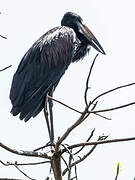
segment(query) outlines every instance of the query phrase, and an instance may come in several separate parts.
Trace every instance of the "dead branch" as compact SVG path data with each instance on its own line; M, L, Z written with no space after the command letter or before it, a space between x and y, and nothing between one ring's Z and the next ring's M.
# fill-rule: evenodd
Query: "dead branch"
M82 158L78 158L80 159L76 161L69 165L70 167L71 168L76 165L80 163L86 159L95 149L97 145L96 143L88 152L89 153L86 153ZM103 140L102 139L102 138L105 139L109 136L107 136L104 138L104 136L99 136L98 140L97 141ZM68 170L67 168L63 171L62 175L64 176ZM82 147L84 147L83 145Z
M102 93L93 99L92 102L93 103L99 98L114 91L127 87L134 85L135 85L135 83L130 83L128 84L119 86L114 88Z
M76 180L78 180L77 170L77 166L75 164L75 176Z
M92 142L81 143L72 145L68 147L68 149L72 149L84 146L96 145L101 144L113 143L118 142L122 142L131 141L135 140L135 137L130 137L132 138L121 138L109 140L98 141ZM67 150L63 149L62 152L63 153Z
M85 119L85 117L88 111L89 106L87 107L86 107L83 113L77 121L71 126L70 126L60 139L57 141L56 146L56 151L60 150L59 149L60 144L65 140L72 130L82 123Z
M89 156L95 149L97 145L97 144L93 146L82 158L78 158L80 159L76 161L69 165L70 169L71 168L76 165L80 163L86 159L88 156L89 158ZM108 136L99 136L98 140L96 141L101 141L106 139ZM64 176L68 170L67 168L63 171L62 175ZM82 147L84 147L83 145Z
M68 170L69 168L68 173L68 179L71 179L71 165L72 159L72 155L69 155L69 161L68 166L69 166Z
M59 149L59 147L62 143L67 137L71 132L73 129L74 129L84 121L90 114L89 112L88 114L88 110L91 104L91 102L89 102L88 106L86 106L84 111L77 121L71 126L67 129L67 130L63 135L61 138L59 138L55 146L56 153ZM95 108L97 104L97 101L92 108L91 110L92 112Z
M29 179L33 180L37 180L35 179L34 179L29 176L25 173L16 165L14 165L15 168L26 177Z
M33 150L34 152L37 151L38 151L47 147L51 147L52 145L48 143L45 145L40 147Z
M10 178L0 178L0 180L22 180L22 179Z
M1 38L6 39L8 38L2 35L0 35Z
M30 163L32 162L28 163L18 163L17 161L14 163L10 162L6 162L6 163L0 160L0 163L4 165L5 166L15 166L13 165L22 166L30 166L43 164L48 163L50 163L50 161L44 161L36 162Z
M84 98L86 106L88 106L87 95L89 87L89 82L92 71L93 67L97 57L99 54L97 54L94 59L90 68L88 76L86 82L86 86L84 96Z
M97 113L93 113L96 115L104 119L108 120L112 120L112 119L102 115Z
M58 103L76 112L80 114L81 114L83 113L75 109L70 106L69 106L64 103L60 101L55 99L48 95L48 99L49 98Z
M10 65L0 70L0 72L1 72L11 67L13 65Z
M69 172L69 167L67 162L66 161L61 154L61 157L66 166Z
M99 113L104 112L111 111L124 108L135 104L135 102L131 102L133 103L130 103L119 106L111 108L99 110L91 111L88 112L90 113Z
M77 172L75 173L75 177L71 178L71 173L72 167L75 167L75 172L76 170L76 165L80 163L86 159L94 150L99 144L104 144L116 142L128 141L135 140L135 137L129 138L118 139L106 140L104 139L108 136L101 136L97 141L93 142L88 142L91 138L93 136L94 130L91 132L90 136L85 143L74 144L69 146L70 145L67 146L62 144L63 142L75 128L81 124L91 113L106 119L110 120L110 119L98 113L100 113L110 111L126 107L135 104L135 102L133 102L116 107L98 110L95 110L96 106L98 102L97 99L105 95L122 88L130 86L135 85L135 83L132 83L114 88L102 93L97 96L91 101L88 102L87 96L89 88L89 83L94 64L98 55L99 54L97 54L94 59L90 68L87 79L84 97L86 107L85 108L83 112L77 110L71 107L60 101L55 99L52 97L48 95L48 98L72 110L80 114L80 116L77 120L77 121L72 124L53 146L48 144L37 149L33 151L28 151L18 150L10 148L2 143L0 143L0 147L1 147L10 152L20 155L31 157L38 157L46 159L48 159L48 161L43 161L35 163L17 163L19 162L12 163L8 163L10 162L5 163L1 160L0 163L6 166L8 166L12 165L18 169L21 173L27 177L27 178L32 179L17 166L28 165L37 165L45 163L51 163L51 168L53 171L53 175L54 173L55 180L62 180L62 176L64 176L68 170L68 179L77 179ZM83 150L83 148L87 146L91 146L92 145L93 146L85 155L78 160L74 161L74 156L78 153ZM42 148L50 146L54 149L50 152L53 154L49 157L47 153L36 152ZM65 169L62 174L61 166L61 162L62 158L66 165L66 169ZM69 161L67 164L67 161L62 156L65 152L69 154ZM76 152L77 153L72 154L72 150L79 147L81 148ZM11 65L1 70L0 71L3 71L8 68L12 66Z
M95 128L94 128L91 133L90 135L86 141L87 142L92 138L95 131ZM74 155L78 154L81 150L82 151L85 146L82 146L78 151L73 154Z
M93 152L97 145L94 145L88 153L78 160L77 160L71 164L70 165L70 169L74 166L78 164L84 160ZM63 171L62 176L64 176L68 170L67 168Z
M72 107L67 105L64 103L60 101L55 99L48 95L48 98L50 98L54 101L72 110L80 114L84 113L80 111L79 111L74 108L72 108ZM107 120L111 120L111 119L100 114L96 113L93 113L96 115ZM44 146L43 147L44 149Z
M0 147L1 147L6 150L12 153L19 155L31 157L36 157L50 159L52 158L45 153L30 151L26 151L13 149L7 146L0 142Z
M74 161L73 154L70 152L72 151L67 148L69 147L63 144L60 145L64 147L65 150L66 148L66 151L72 158Z

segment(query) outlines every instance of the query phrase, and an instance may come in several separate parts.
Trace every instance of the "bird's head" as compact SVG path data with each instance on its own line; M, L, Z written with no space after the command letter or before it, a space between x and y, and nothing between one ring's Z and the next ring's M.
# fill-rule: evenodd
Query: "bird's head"
M62 19L61 24L63 26L67 26L73 29L74 29L75 32L79 39L80 38L85 40L85 41L99 52L103 54L105 54L105 52L100 44L96 38L90 30L83 22L82 18L78 15L74 13L70 12L67 12Z

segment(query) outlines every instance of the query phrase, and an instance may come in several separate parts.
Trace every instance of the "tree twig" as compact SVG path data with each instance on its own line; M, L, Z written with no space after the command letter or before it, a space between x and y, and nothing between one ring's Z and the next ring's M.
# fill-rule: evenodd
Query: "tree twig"
M94 128L91 133L87 140L85 141L87 142L91 139L95 131L95 128ZM79 150L72 155L74 155L78 154L81 150L82 151L82 149L86 146L82 146L80 149L80 150Z
M104 92L97 96L92 100L92 104L93 103L99 98L107 94L120 89L123 88L130 86L135 85L135 83L128 83L130 84L122 85L117 87Z
M30 151L26 151L13 149L5 145L1 142L0 143L0 147L1 147L10 152L18 155L27 156L32 157L36 157L50 159L52 158L45 153Z
M11 67L13 65L10 65L0 70L0 72L1 72Z
M86 106L88 106L87 95L89 87L89 82L92 71L93 67L97 57L99 54L97 54L94 59L90 68L90 70L86 81L86 85L84 97Z
M131 102L133 103L130 103L119 106L111 108L99 110L91 111L87 111L90 113L99 113L104 112L111 111L124 108L135 104L135 102Z
M134 141L135 139L135 137L130 137L132 138L121 138L109 140L98 141L92 142L81 143L72 145L68 147L68 149L72 149L84 146L96 145L101 144L114 143L119 142ZM67 150L65 149L63 149L62 152L63 153Z
M34 152L37 151L38 151L45 148L50 146L51 148L52 145L48 143L45 145L40 147L33 150Z
M43 164L48 163L50 163L50 161L44 161L36 162L30 163L32 162L28 163L22 163L14 162L16 163L6 162L6 163L0 160L0 163L4 165L5 166L10 166L14 165L21 166L30 166Z
M72 178L71 177L71 165L72 159L72 155L69 155L69 160L68 167L69 165L68 175L68 179Z
M76 180L78 180L77 170L77 166L75 164L75 176Z
M96 115L104 119L108 120L112 120L112 119L102 115L97 113L93 113Z
M4 38L2 39L6 39L8 38L2 35L0 35L0 37Z
M97 145L96 143L83 157L76 161L71 164L70 163L70 168L71 168L76 165L83 161L93 152ZM96 141L101 141L99 140L103 141L102 140L107 138L109 136L99 136L98 140ZM65 173L69 170L65 169L62 174L64 177ZM83 145L82 147L84 147Z
M82 123L90 114L88 111L89 108L91 104L91 102L89 102L88 106L86 106L84 111L77 121L71 126L68 128L66 132L65 132L61 138L59 138L55 146L55 150L58 151L60 145L67 137L71 132L72 130L73 132L73 128L74 129ZM97 101L92 108L91 111L93 111L97 104Z
M57 141L56 146L56 150L58 151L60 145L67 137L74 128L75 128L84 121L84 119L88 111L88 108L90 107L86 107L83 113L80 117L73 125L68 128L61 138Z
M0 178L0 180L22 180L22 179L10 178Z
M29 176L25 173L16 165L13 166L26 177L29 179L33 180L37 180L35 179L34 179Z
M69 171L69 168L68 164L65 159L64 159L62 155L61 156L61 157L67 168Z
M70 168L71 168L76 165L78 164L88 157L90 153L91 154L93 152L97 145L94 145L88 153L78 160L77 160L71 164L70 163ZM67 168L63 171L62 175L64 176L68 170Z
M49 98L58 103L76 112L80 114L81 114L83 113L79 111L74 108L71 107L60 101L55 99L52 97L48 95L48 99Z

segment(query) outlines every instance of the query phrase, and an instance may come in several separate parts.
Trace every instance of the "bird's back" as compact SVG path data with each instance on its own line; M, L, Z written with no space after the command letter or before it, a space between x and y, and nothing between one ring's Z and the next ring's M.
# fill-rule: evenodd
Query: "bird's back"
M24 119L26 121L30 119L31 117L35 117L43 108L46 95L51 89L56 87L61 77L71 62L73 57L74 52L75 32L70 28L66 27L57 27L52 29L38 39L33 45L27 52L22 59L15 74L14 75L10 92L10 98L13 106L11 112L14 116L20 113L20 119Z

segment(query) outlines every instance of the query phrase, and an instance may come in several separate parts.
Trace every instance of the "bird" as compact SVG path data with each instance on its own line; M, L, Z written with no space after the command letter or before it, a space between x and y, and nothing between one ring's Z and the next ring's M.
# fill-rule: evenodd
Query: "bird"
M45 107L45 103L48 95L52 95L61 78L64 74L70 64L78 61L82 59L89 52L91 47L95 48L99 52L105 55L105 52L99 42L88 27L84 23L82 18L78 14L71 12L66 12L63 17L61 21L61 25L53 28L41 36L30 48L25 54L22 59L13 77L10 92L10 98L12 105L11 112L13 116L19 115L20 120L24 120L26 123L30 119L36 117ZM51 122L51 127L49 127L49 122L47 121L49 133L53 135L54 131L49 129L53 128L53 122Z

